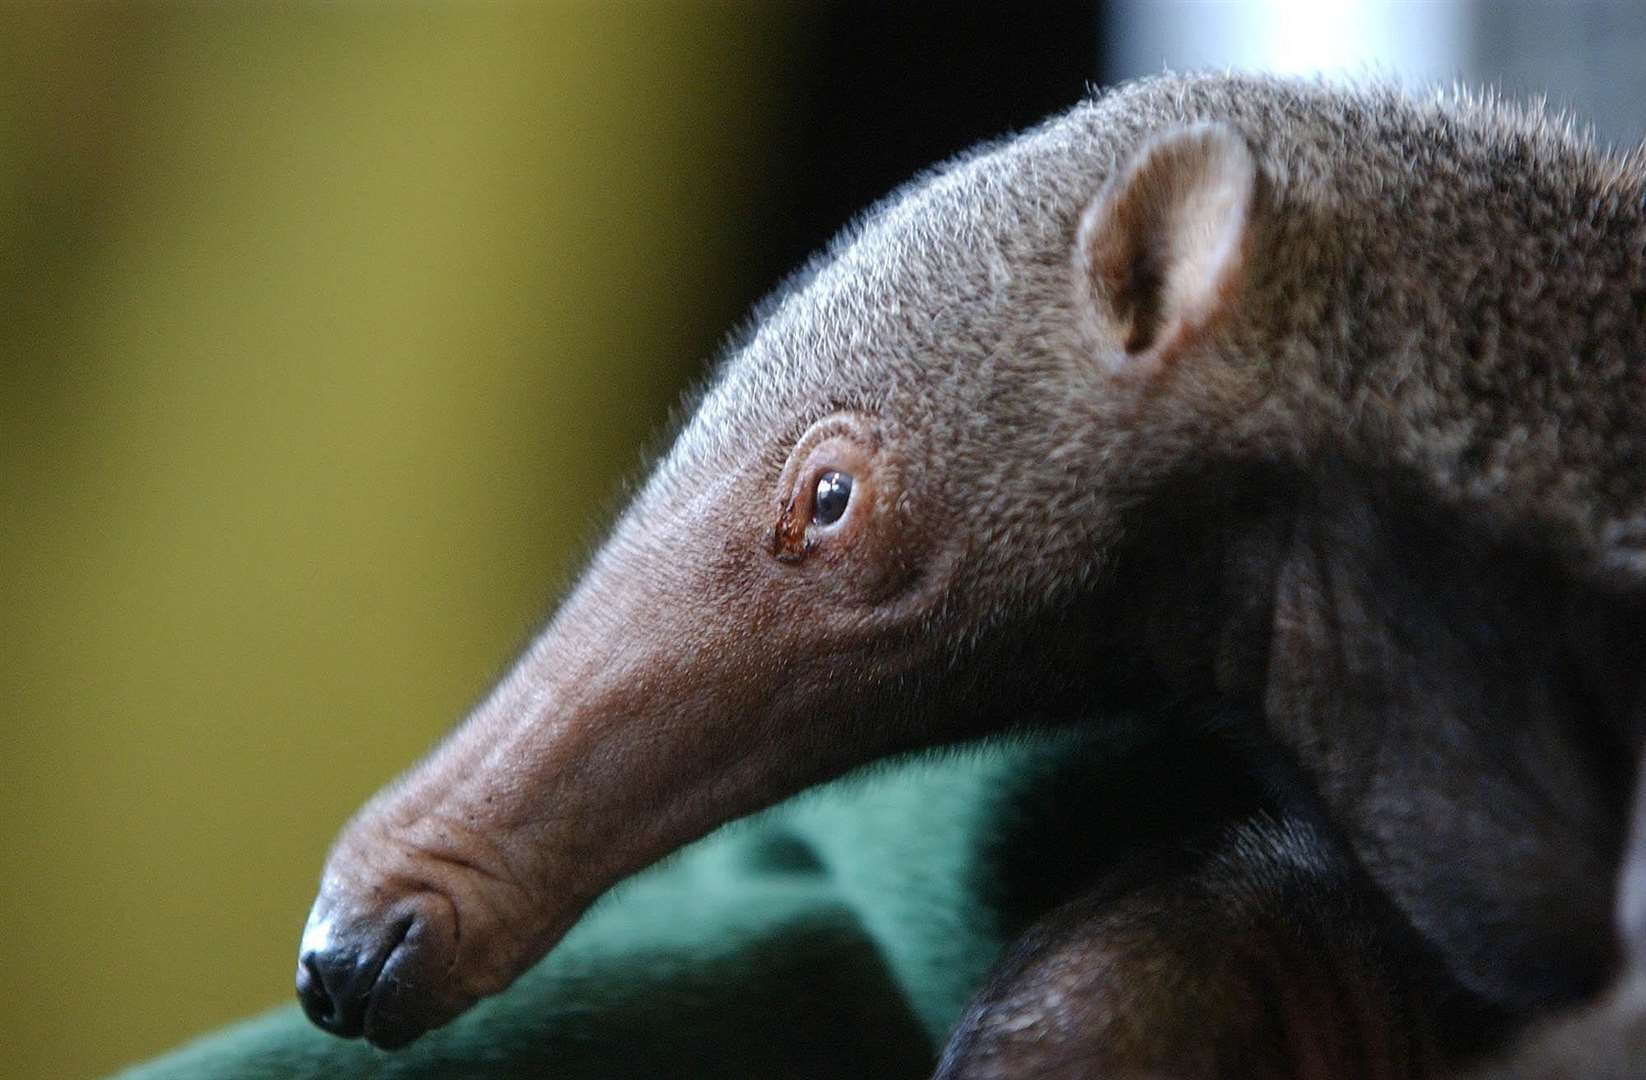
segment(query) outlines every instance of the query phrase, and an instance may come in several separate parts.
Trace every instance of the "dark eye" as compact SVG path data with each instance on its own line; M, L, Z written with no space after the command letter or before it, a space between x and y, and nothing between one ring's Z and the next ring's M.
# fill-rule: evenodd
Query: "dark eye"
M819 478L814 501L813 522L820 525L830 525L838 521L845 512L851 495L852 479L850 475L837 471L828 471Z

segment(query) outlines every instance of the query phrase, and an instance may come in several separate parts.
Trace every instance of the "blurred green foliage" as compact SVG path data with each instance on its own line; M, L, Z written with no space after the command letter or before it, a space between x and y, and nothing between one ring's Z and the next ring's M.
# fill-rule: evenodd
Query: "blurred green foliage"
M764 57L789 29L775 9L705 5L38 5L0 7L0 921L0 1072L12 1079L88 1077L289 995L296 937L328 839L363 798L421 753L478 696L547 609L613 492L729 314L715 282L736 271L739 162L767 125Z

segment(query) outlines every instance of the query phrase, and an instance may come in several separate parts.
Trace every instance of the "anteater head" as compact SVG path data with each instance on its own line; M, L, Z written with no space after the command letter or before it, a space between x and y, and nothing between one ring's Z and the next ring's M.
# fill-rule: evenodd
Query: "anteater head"
M763 313L549 626L496 689L436 751L360 810L333 846L301 946L297 989L312 1018L327 1030L399 1046L505 986L552 947L591 902L615 882L722 823L868 760L1090 703L1107 612L1091 599L1116 578L1114 553L1139 535L1138 508L1213 458L1283 454L1340 423L1385 432L1374 405L1410 398L1415 416L1432 401L1410 348L1450 348L1454 339L1414 321L1439 279L1380 272L1372 259L1422 258L1428 246L1384 225L1393 183L1424 199L1439 181L1409 174L1398 132L1383 132L1382 164L1343 154L1344 131L1376 127L1383 103L1266 82L1163 80L1088 104L1036 131L938 170L874 212ZM1391 358L1386 381L1366 365L1348 379L1354 349ZM1491 280L1479 259L1457 288ZM1333 223L1333 199L1362 204ZM1338 182L1323 179L1337 157L1347 162ZM1433 140L1457 135L1441 115Z
M732 352L696 411L548 627L495 690L436 751L360 810L333 846L302 942L297 981L308 1014L327 1030L399 1046L505 986L545 953L611 884L724 822L878 756L984 731L1018 717L1060 709L1082 678L1071 627L1039 632L1099 577L1144 460L1118 468L1139 444L1118 435L1122 414L1143 415L1194 352L1214 349L1242 290L1260 178L1243 138L1225 126L1180 125L1145 139L1125 129L1101 139L1055 127L940 171L873 214L767 310L747 342Z

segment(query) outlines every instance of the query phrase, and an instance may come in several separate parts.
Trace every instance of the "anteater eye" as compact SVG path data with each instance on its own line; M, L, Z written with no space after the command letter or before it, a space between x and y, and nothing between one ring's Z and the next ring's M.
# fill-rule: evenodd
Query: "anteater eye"
M828 471L821 476L818 482L814 501L813 522L820 525L830 525L838 521L844 514L850 498L852 487L852 479L850 475L837 471Z

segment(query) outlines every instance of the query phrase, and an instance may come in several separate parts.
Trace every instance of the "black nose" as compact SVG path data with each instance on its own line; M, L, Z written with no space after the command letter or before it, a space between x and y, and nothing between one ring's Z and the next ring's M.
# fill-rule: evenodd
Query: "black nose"
M353 1038L363 1033L363 1021L371 987L362 976L364 969L351 955L330 951L305 953L300 958L296 984L299 999L309 1019L323 1029L339 1036Z
M409 932L411 919L395 928L385 945L376 949L362 949L345 942L330 942L324 947L305 949L300 955L296 979L297 995L308 1018L324 1030L346 1038L358 1037L363 1033L367 1012L382 969Z

